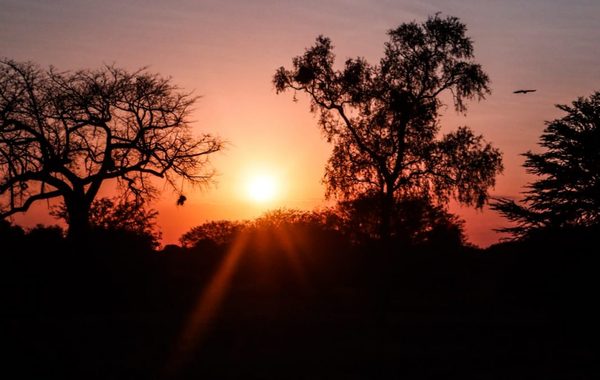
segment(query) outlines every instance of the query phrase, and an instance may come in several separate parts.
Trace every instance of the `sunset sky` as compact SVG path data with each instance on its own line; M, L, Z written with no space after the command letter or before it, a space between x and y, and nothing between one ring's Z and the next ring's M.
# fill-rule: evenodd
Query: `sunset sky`
M301 54L320 33L332 38L340 65L346 57L362 56L374 64L382 55L387 30L409 21L422 21L437 12L458 17L465 23L475 46L475 59L490 76L492 95L480 103L470 103L467 115L457 115L451 107L445 108L442 125L446 131L467 124L503 151L505 169L492 195L516 197L530 179L523 170L520 153L534 149L545 122L561 115L553 104L566 103L600 89L600 0L517 0L419 1L415 0L251 1L204 0L184 1L0 0L0 57L54 66L61 70L93 68L112 63L131 70L146 66L153 72L172 77L179 86L200 96L193 115L195 131L214 133L229 142L227 149L213 157L213 164L218 173L215 185L201 191L185 190L188 200L184 207L176 206L176 195L167 189L154 206L160 213L159 221L165 244L172 243L193 226L208 220L253 218L271 207L310 209L324 205L324 187L321 182L330 149L317 127L317 121L309 111L308 99L300 94L294 103L291 94L276 95L271 80L278 66L290 66L292 57ZM501 237L491 230L506 223L492 211L478 211L452 206L466 221L466 229L471 242L484 247L495 242ZM22 224L54 223L43 205L14 220ZM256 193L256 186L267 186L274 197L266 200ZM520 88L538 89L535 93L523 95L511 93Z

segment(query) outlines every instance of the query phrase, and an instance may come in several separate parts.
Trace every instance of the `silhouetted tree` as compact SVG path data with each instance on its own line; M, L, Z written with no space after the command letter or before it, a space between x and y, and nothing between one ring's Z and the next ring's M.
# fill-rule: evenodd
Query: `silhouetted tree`
M457 217L446 210L444 206L433 204L429 199L421 198L405 198L394 202L391 212L390 229L391 235L395 241L405 246L416 246L430 244L443 244L448 247L456 247L464 244L463 222ZM340 202L336 208L343 222L345 234L349 236L355 241L363 243L378 237L379 233L379 220L381 203L377 197L360 197L353 200Z
M209 241L218 245L223 246L231 243L238 233L240 233L247 225L247 223L234 221L220 220L222 221L212 221L194 227L189 231L182 235L179 240L180 244L184 247L191 247L195 246L202 241Z
M343 234L348 234L349 226L347 220L343 219L338 210L333 208L309 211L282 208L280 209L272 210L265 213L248 225L256 231L283 231L300 233L307 236L306 240L312 240L316 241L326 235L332 238L341 236Z
M22 227L13 224L7 220L0 220L0 247L6 248L13 246L15 242L22 240L25 235L25 232Z
M61 73L53 69L43 70L31 63L21 63L10 60L0 60L0 197L0 218L26 211L36 201L61 197L68 213L69 233L72 237L83 234L89 229L90 208L102 184L111 179L117 180L120 189L139 199L149 199L154 193L150 177L161 177L176 190L183 180L193 184L205 184L213 175L206 167L209 155L221 149L222 143L218 138L205 134L197 138L192 136L189 123L191 107L197 98L182 92L169 80L142 70L130 72L109 65L100 69Z
M180 245L188 248L196 246L201 242L211 242L221 247L231 243L240 233L263 232L268 231L272 232L277 230L323 232L342 231L346 229L345 222L333 209L318 211L306 211L282 208L266 212L259 217L251 221L229 221L225 220L208 222L194 227L179 238Z
M333 48L331 40L321 35L303 55L293 58L293 67L290 71L281 66L272 79L278 93L289 89L307 93L311 100L311 111L320 115L319 123L329 142L334 143L334 149L326 168L325 179L329 194L345 200L354 199L359 196L378 197L381 203L381 235L388 236L394 200L417 196L428 197L442 203L453 197L468 205L482 206L488 197L488 189L495 184L495 177L502 169L500 152L464 126L438 139L439 128L438 119L442 93L451 94L456 111L466 112L465 101L474 98L482 99L488 91L488 78L479 65L473 62L473 43L465 34L467 28L455 17L442 18L435 14L422 24L406 23L388 32L389 40L385 45L384 56L378 65L370 65L364 58L347 59L342 70L335 70Z
M60 242L64 239L64 233L63 229L59 226L55 225L49 225L37 224L35 227L31 228L27 231L27 238L28 242L34 244L39 249L48 252L47 250L51 249L58 246Z
M492 203L492 208L498 211L508 219L517 225L500 230L511 233L517 238L524 237L534 231L546 229L562 229L572 227L588 227L600 225L600 92L596 92L588 98L580 98L568 105L556 105L559 109L567 113L564 117L548 122L539 143L546 150L542 153L534 153L530 151L524 154L526 158L524 165L528 172L542 177L529 185L521 204L506 198L499 199Z
M129 200L104 198L100 198L92 202L89 213L89 219L90 225L93 229L111 232L121 231L131 233L148 241L153 248L160 246L161 233L156 223L156 219L158 215L158 211L151 209L147 209L144 204ZM57 218L62 219L68 222L69 215L65 206L62 205L51 210L51 214Z
M315 225L321 224L321 218L319 214L314 212L293 209L281 208L266 212L258 218L253 221L252 226L256 228L276 228L284 226Z

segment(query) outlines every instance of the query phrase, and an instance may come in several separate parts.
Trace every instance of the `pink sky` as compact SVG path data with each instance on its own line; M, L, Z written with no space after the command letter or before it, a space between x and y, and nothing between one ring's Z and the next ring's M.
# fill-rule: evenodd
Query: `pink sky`
M230 143L226 151L214 157L213 164L219 174L216 185L202 191L191 192L186 207L175 207L175 195L167 191L157 203L165 243L172 243L193 226L212 219L240 219L254 217L271 207L311 209L324 204L324 189L320 181L330 148L323 139L303 97L295 104L290 94L276 95L270 81L275 69L282 65L289 66L292 57L302 53L320 33L333 39L339 61L350 56L362 56L375 63L382 53L387 31L403 22L423 20L436 12L459 17L468 26L468 34L475 42L475 58L490 76L493 94L481 103L472 103L466 116L456 115L450 106L443 117L444 128L451 129L467 124L504 152L505 170L492 194L516 197L530 179L524 172L520 154L535 147L545 122L561 115L553 104L566 103L600 89L600 29L598 25L600 3L596 1L407 1L266 1L77 1L73 0L51 1L0 0L0 56L55 66L60 69L94 68L108 62L130 69L148 66L150 70L172 78L181 87L202 96L196 106L194 128L199 132L208 132L221 136ZM486 246L498 240L499 236L491 230L505 223L494 213L453 207L465 220L469 238L475 244ZM268 172L280 181L281 192L278 200L264 205L252 204L244 192L246 178L258 172ZM16 221L27 225L52 222L42 206ZM511 92L520 88L535 88L538 92L517 96Z

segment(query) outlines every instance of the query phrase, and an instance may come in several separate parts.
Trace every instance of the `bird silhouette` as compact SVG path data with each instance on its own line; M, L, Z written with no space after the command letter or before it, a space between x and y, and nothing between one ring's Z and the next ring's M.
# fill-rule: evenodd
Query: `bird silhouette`
M179 206L183 206L185 202L187 199L185 195L181 194L177 200L176 204Z
M512 93L518 94L520 93L525 94L530 92L534 92L537 90L535 89L530 89L524 90L526 89L520 89L522 90L517 90Z

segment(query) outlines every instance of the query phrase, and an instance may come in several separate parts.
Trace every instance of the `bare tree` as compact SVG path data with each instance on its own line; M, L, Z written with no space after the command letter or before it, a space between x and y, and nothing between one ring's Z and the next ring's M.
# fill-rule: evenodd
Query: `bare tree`
M74 72L59 72L52 68L44 70L31 63L21 63L5 59L0 62L0 218L27 211L34 202L54 198L62 198L68 215L69 235L78 237L89 229L90 208L104 182L115 178L121 191L139 201L150 200L155 193L151 178L160 177L175 189L184 181L193 184L206 184L213 175L207 166L209 155L222 149L222 141L208 133L195 138L191 133L189 116L196 97L182 91L167 78L141 70L131 72L112 66Z
M326 168L325 179L329 194L345 200L355 199L359 196L378 197L381 201L381 235L385 238L389 235L391 215L395 200L407 197L426 197L444 204L451 196L468 205L482 206L488 198L488 189L495 184L495 176L502 170L501 153L465 126L438 139L439 109L443 105L439 97L443 92L451 95L456 111L466 112L466 101L475 98L482 99L488 91L488 77L477 63L473 63L473 42L465 35L466 27L455 17L441 18L436 14L423 23L405 23L388 32L390 39L385 45L384 56L378 65L370 65L364 58L346 59L343 70L335 70L332 42L327 38L319 35L314 46L307 49L303 55L293 58L293 68L289 70L282 67L277 71L273 79L277 92L291 90L308 94L311 101L311 110L320 116L319 124L334 149Z

